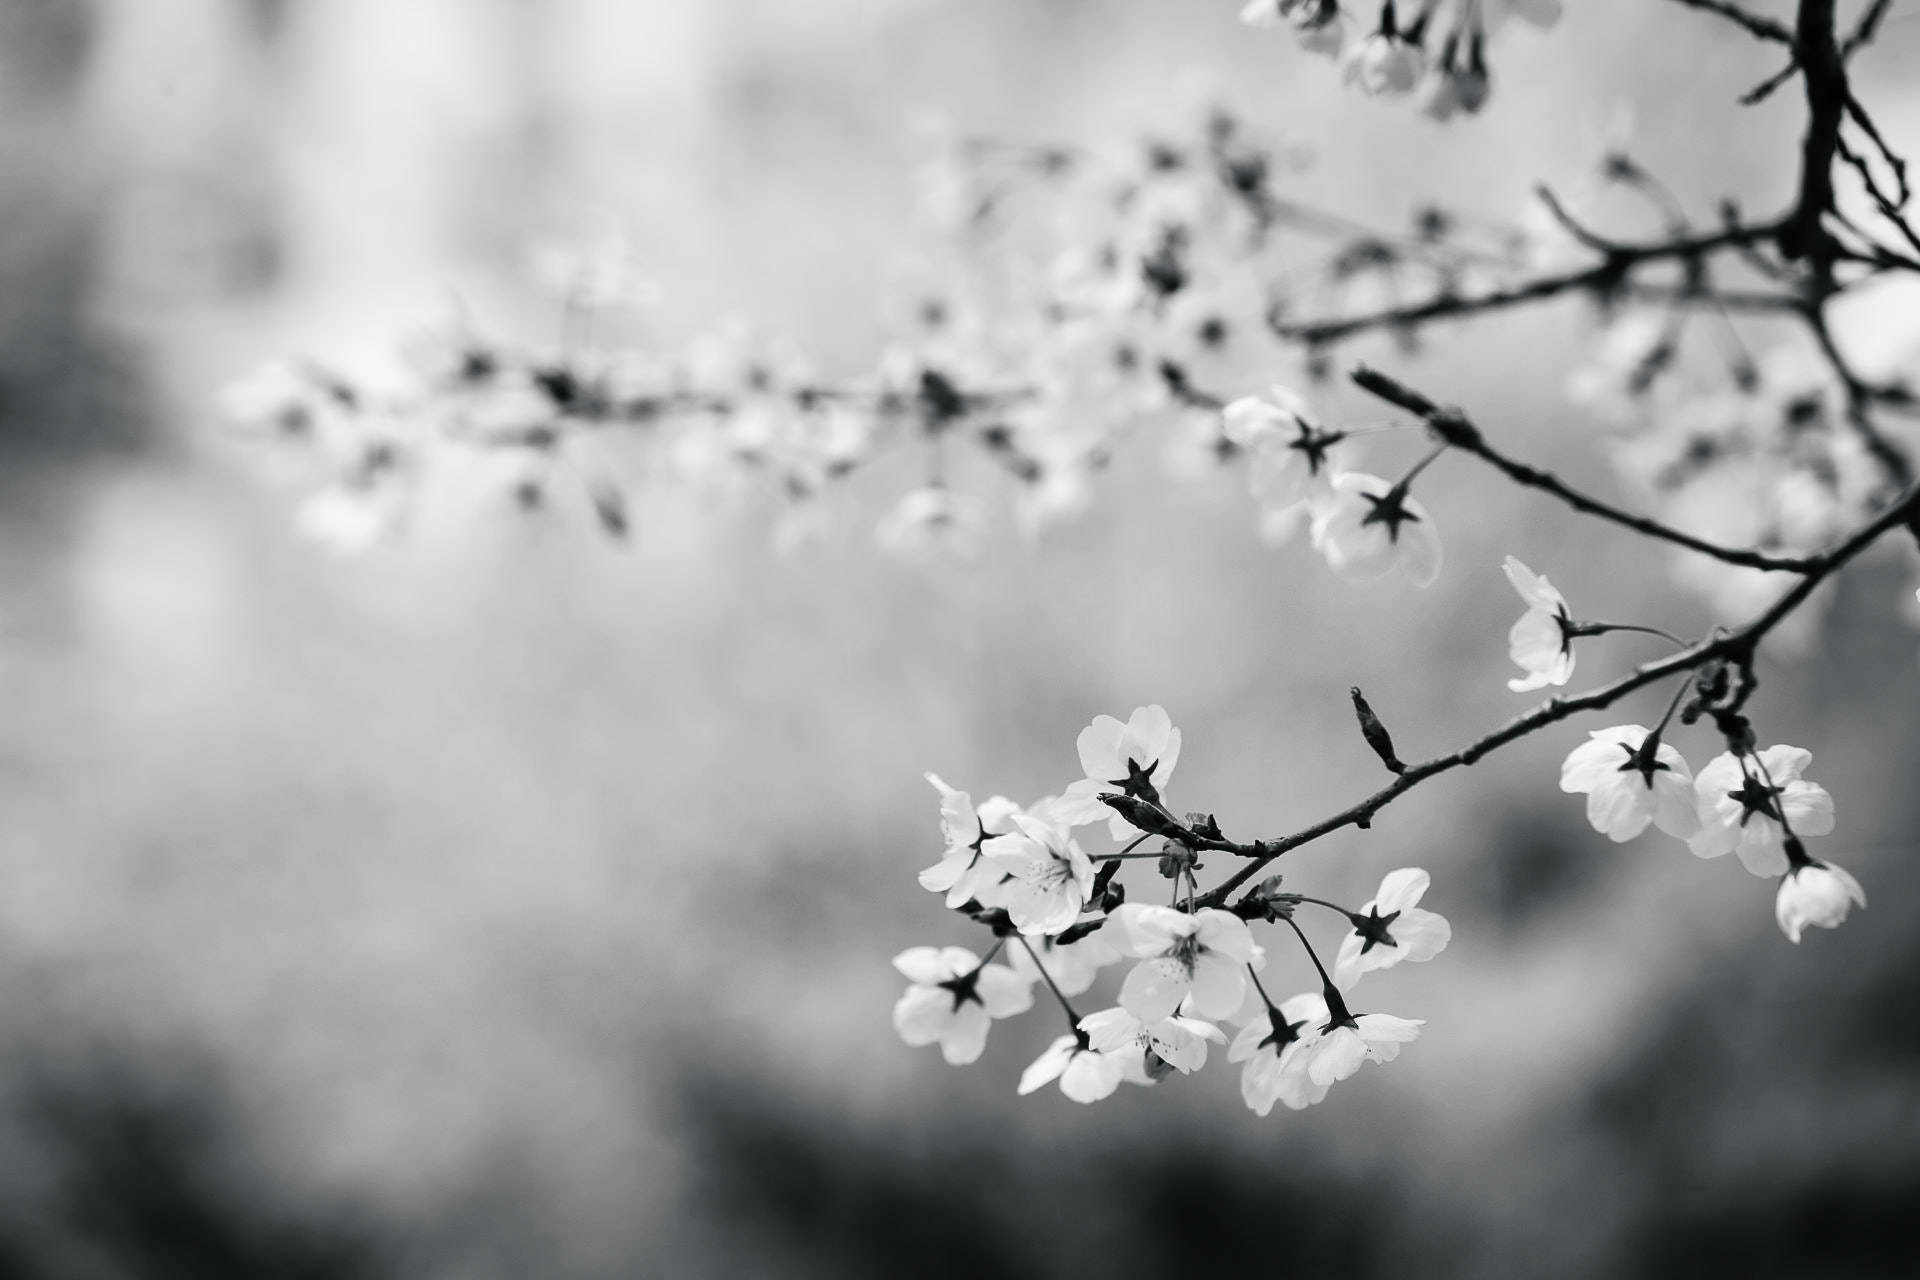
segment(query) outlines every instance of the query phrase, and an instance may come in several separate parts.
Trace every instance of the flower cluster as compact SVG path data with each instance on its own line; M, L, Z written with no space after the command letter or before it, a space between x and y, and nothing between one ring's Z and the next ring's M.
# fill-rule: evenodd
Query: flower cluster
M314 491L300 525L341 551L360 551L401 534L416 510L447 491L537 512L587 515L613 536L645 529L647 481L724 504L774 511L773 541L784 549L829 535L868 500L850 483L884 455L917 457L903 489L878 495L870 527L885 553L913 561L979 556L1002 521L1033 537L1086 511L1113 454L1141 433L1159 439L1168 475L1190 480L1245 466L1260 506L1259 529L1273 543L1309 527L1335 567L1366 576L1402 559L1417 580L1438 570L1438 545L1420 505L1363 471L1342 479L1345 433L1310 423L1297 397L1251 398L1280 371L1298 386L1321 379L1325 361L1283 323L1305 299L1356 302L1487 282L1520 265L1514 232L1422 209L1406 231L1374 231L1304 205L1287 187L1307 161L1298 147L1263 136L1230 110L1208 100L1186 120L1113 145L1066 148L942 135L925 185L931 222L947 242L895 341L864 371L828 375L795 346L731 322L676 349L615 349L596 339L598 311L647 307L651 293L627 244L609 236L584 253L545 249L534 265L564 317L564 341L545 351L500 343L463 320L414 338L401 349L411 380L380 394L316 364L275 361L222 396L223 416L255 438L305 450Z
M1561 0L1402 0L1342 4L1339 0L1248 0L1240 12L1241 21L1254 27L1284 27L1292 30L1303 49L1341 61L1345 80L1369 94L1396 97L1420 94L1426 113L1437 121L1478 112L1491 96L1491 76L1487 58L1487 40L1511 15L1543 29L1559 21Z
M1419 906L1430 877L1417 867L1393 871L1359 910L1285 890L1274 875L1229 903L1226 887L1204 894L1197 883L1203 855L1262 856L1262 846L1228 842L1210 814L1173 815L1164 796L1180 756L1181 736L1161 706L1138 707L1126 721L1100 715L1078 735L1080 775L1055 795L1023 807L997 795L981 803L928 774L939 796L944 852L919 878L952 909L991 931L994 941L984 959L963 948L914 947L895 958L910 985L894 1009L894 1026L908 1045L939 1044L949 1063L977 1059L992 1021L1030 1009L1035 985L1044 986L1068 1024L1021 1075L1020 1094L1057 1082L1065 1096L1087 1104L1112 1095L1123 1083L1145 1086L1204 1068L1211 1046L1225 1045L1227 1061L1241 1065L1241 1090L1248 1107L1265 1116L1277 1100L1296 1110L1314 1104L1368 1061L1387 1062L1420 1033L1421 1021L1353 1009L1352 991L1365 975L1403 963L1431 960L1452 935L1446 919ZM1255 925L1277 926L1302 948L1317 984L1277 1003L1267 994L1277 972L1269 946L1254 938ZM1339 915L1346 929L1330 972L1294 916L1304 904ZM1127 864L1149 860L1171 891L1168 905L1133 900L1118 873ZM1124 969L1111 1005L1082 1014L1070 999L1091 991L1109 967ZM1116 850L1090 853L1079 842L1104 828Z

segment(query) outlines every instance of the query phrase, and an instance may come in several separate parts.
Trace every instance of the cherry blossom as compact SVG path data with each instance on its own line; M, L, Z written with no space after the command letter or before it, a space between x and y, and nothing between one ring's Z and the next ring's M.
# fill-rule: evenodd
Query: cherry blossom
M1689 847L1700 858L1715 858L1734 851L1751 874L1764 877L1780 876L1790 868L1785 843L1788 828L1799 837L1830 834L1834 826L1833 799L1824 788L1800 777L1812 758L1809 750L1778 744L1758 752L1758 768L1751 757L1724 752L1704 766L1694 780L1700 830L1689 839Z
M1058 1078L1062 1094L1074 1101L1089 1104L1111 1096L1120 1084L1125 1071L1120 1056L1098 1052L1090 1047L1082 1032L1060 1036L1022 1073L1017 1092L1024 1097Z
M1416 586L1427 587L1437 579L1442 563L1442 548L1432 520L1423 505L1408 495L1407 489L1365 472L1343 472L1332 477L1333 498L1315 519L1314 541L1334 571L1352 579L1373 579L1399 566Z
M1509 689L1515 692L1526 692L1548 686L1565 686L1574 670L1573 625L1564 596L1543 576L1536 574L1511 554L1503 562L1506 575L1528 609L1509 631L1510 656L1528 675L1508 680Z
M1382 881L1377 895L1353 915L1355 929L1342 940L1333 973L1336 983L1343 988L1351 987L1365 973L1407 962L1425 962L1435 957L1449 942L1452 928L1444 917L1416 906L1430 885L1430 875L1420 868L1403 868L1389 873Z
M1204 1019L1223 1019L1241 1007L1247 980L1245 968L1264 954L1239 916L1213 907L1191 914L1156 905L1124 903L1111 918L1107 928L1121 952L1142 959L1124 979L1119 1002L1129 1013L1150 1022L1169 1016L1191 992L1193 1011Z
M1124 1078L1143 1084L1153 1083L1171 1069L1190 1074L1205 1066L1208 1042L1225 1043L1225 1036L1210 1022L1176 1014L1145 1021L1123 1007L1114 1007L1090 1013L1078 1023L1094 1050L1116 1056L1122 1063Z
M1656 739L1649 745L1650 730L1631 723L1589 732L1589 741L1574 749L1563 763L1559 788L1567 793L1587 793L1587 817L1595 830L1620 843L1639 835L1651 823L1679 839L1690 839L1699 828L1693 777L1685 760L1676 749Z
M1099 714L1079 735L1076 744L1084 776L1066 789L1055 810L1055 816L1074 827L1106 818L1115 840L1130 839L1134 829L1098 799L1102 793L1117 791L1143 797L1156 797L1169 779L1178 760L1182 737L1164 708L1156 704L1136 708L1124 724L1115 717Z
M1416 1039L1425 1021L1375 1013L1352 1015L1341 1005L1333 1005L1327 1023L1315 1029L1299 1050L1309 1082L1315 1086L1324 1088L1350 1077L1367 1061L1388 1062L1397 1057L1402 1045Z
M1811 859L1803 865L1791 868L1781 880L1776 900L1776 920L1788 939L1797 944L1805 927L1811 925L1834 929L1846 920L1852 905L1866 906L1866 897L1859 882L1841 867Z
M983 964L975 954L965 948L920 946L901 952L892 964L911 983L893 1009L893 1026L910 1047L938 1043L948 1064L961 1065L977 1060L984 1047L991 1021L1024 1012L1033 1005L1030 984L1005 965Z
M1266 1116L1277 1100L1296 1111L1323 1101L1331 1085L1314 1083L1307 1071L1307 1059L1303 1050L1329 1018L1325 998L1314 992L1293 996L1274 1008L1261 999L1258 1015L1246 1023L1228 1048L1228 1062L1243 1063L1241 1085L1243 1100L1257 1115Z
M941 822L946 845L941 861L919 872L919 881L923 888L945 894L946 906L956 909L972 899L984 906L997 906L998 887L1006 874L985 856L985 846L991 838L1013 832L1013 817L1019 808L1004 796L993 796L976 808L967 792L956 790L930 771L925 777L941 796Z
M1390 25L1385 24L1347 54L1344 66L1344 78L1370 95L1401 96L1410 93L1419 82L1427 68L1427 56L1422 48L1393 30ZM1389 15L1392 11L1389 5L1383 12Z
M1331 497L1334 451L1342 439L1341 433L1317 429L1305 415L1304 401L1285 388L1273 387L1270 399L1246 396L1227 405L1221 415L1223 433L1228 440L1248 450L1251 456L1250 480L1253 493L1266 510L1285 510L1303 503L1317 504Z
M1057 934L1074 924L1091 892L1095 869L1068 829L1049 817L1028 812L1012 816L1017 831L994 840L986 855L1009 879L1000 889L1002 900L1014 924L1023 934Z

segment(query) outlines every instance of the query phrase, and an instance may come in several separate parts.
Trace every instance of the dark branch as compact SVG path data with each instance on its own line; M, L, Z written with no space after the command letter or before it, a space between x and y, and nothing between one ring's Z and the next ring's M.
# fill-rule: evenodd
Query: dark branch
M1370 393L1422 418L1439 437L1462 451L1482 459L1520 485L1548 493L1578 511L1604 519L1634 531L1736 565L1763 570L1808 573L1820 567L1822 557L1777 557L1712 543L1674 529L1648 517L1627 512L1575 490L1550 473L1508 457L1488 443L1478 428L1459 409L1441 405L1389 376L1363 366L1353 371L1354 382Z
M1749 664L1762 640L1801 605L1819 584L1893 528L1920 526L1920 487L1908 489L1897 501L1816 560L1817 566L1788 589L1775 603L1742 628L1638 668L1627 675L1578 696L1554 698L1458 750L1411 766L1387 785L1348 809L1281 839L1244 844L1223 841L1201 841L1196 847L1236 853L1250 860L1220 885L1196 900L1195 907L1220 906L1228 895L1286 852L1348 826L1366 827L1378 811L1427 778L1472 764L1498 748L1579 713L1606 708L1632 692L1669 677L1697 670L1718 660Z

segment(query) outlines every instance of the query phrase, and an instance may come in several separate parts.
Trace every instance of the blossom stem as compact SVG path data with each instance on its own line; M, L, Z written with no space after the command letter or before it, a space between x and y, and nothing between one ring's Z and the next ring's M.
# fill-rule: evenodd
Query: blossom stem
M1689 642L1663 629L1644 625L1595 622L1575 623L1570 629L1570 634L1576 637L1593 636L1616 632L1632 632L1658 636L1681 648L1686 648Z
M1422 471L1451 447L1449 443L1443 441L1413 466L1409 472L1394 486L1395 490L1402 493L1407 491L1415 479Z
M1322 906L1337 912L1350 919L1354 919L1354 913L1347 909L1330 901L1302 894L1289 895L1300 901Z
M1336 990L1332 981L1304 932L1291 917L1286 917L1286 922L1298 938L1323 982L1323 986L1330 991Z
M1015 935L1026 950L1049 989L1060 1005L1069 1023L1070 1028L1077 1036L1081 1034L1079 1027L1080 1017L1060 990L1038 954L1024 935Z
M1671 720L1688 690L1692 687L1691 679L1682 681L1676 689L1666 709L1657 725L1649 737L1650 741L1658 741Z

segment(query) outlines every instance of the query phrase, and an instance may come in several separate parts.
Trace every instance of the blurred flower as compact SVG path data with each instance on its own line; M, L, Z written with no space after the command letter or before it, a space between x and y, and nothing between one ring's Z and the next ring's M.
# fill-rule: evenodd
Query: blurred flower
M1315 542L1333 570L1345 576L1361 580L1377 577L1399 565L1417 587L1429 586L1437 578L1442 562L1441 542L1426 510L1404 487L1363 472L1343 472L1332 477L1333 498L1315 520Z
M1231 1015L1241 1006L1247 981L1245 967L1263 955L1263 949L1254 942L1245 922L1230 912L1211 907L1190 915L1168 907L1124 902L1106 927L1120 951L1142 959L1125 978L1118 1000L1127 1011L1148 1022L1167 1017L1191 994L1191 1009L1202 1018L1217 1020Z
M1746 758L1727 751L1711 760L1694 779L1700 828L1688 843L1694 854L1706 859L1735 851L1751 874L1766 877L1778 876L1790 869L1784 843L1788 827L1798 837L1830 834L1834 826L1833 799L1825 789L1800 777L1812 758L1809 750L1778 744L1758 753L1759 771Z
M1115 1056L1121 1062L1124 1078L1143 1084L1152 1084L1170 1068L1189 1074L1205 1066L1208 1041L1225 1043L1225 1035L1209 1022L1194 1018L1172 1015L1150 1020L1141 1019L1124 1007L1112 1007L1087 1015L1078 1024L1094 1050Z
M1649 732L1644 726L1631 724L1590 731L1589 741L1574 749L1563 763L1559 788L1568 793L1587 793L1587 818L1596 830L1621 843L1636 836L1652 823L1675 838L1688 839L1699 829L1693 777L1684 758L1672 746L1657 741L1650 755L1646 749Z
M1406 39L1391 27L1389 16L1393 11L1390 4L1383 8L1383 25L1346 55L1343 74L1348 83L1357 85L1367 94L1399 96L1411 93L1428 67L1426 53L1420 46Z
M975 1061L983 1051L991 1020L1024 1012L1033 1005L1030 984L1004 965L982 964L976 955L965 948L920 946L901 952L892 964L911 984L893 1008L893 1026L910 1047L939 1042L945 1061L956 1066Z
M1781 881L1776 900L1776 919L1789 940L1797 944L1806 925L1835 928L1845 921L1852 905L1866 906L1866 897L1858 881L1844 869L1827 863L1814 861L1790 869Z
M976 809L968 793L952 788L930 771L925 777L941 796L941 823L947 847L940 862L919 872L919 883L929 891L945 893L947 906L956 909L971 899L985 906L999 906L997 888L1004 877L1003 871L984 856L983 849L988 839L1011 832L1018 806L1004 796L991 797Z
M980 554L985 536L984 506L978 498L953 492L942 485L931 485L908 491L876 526L876 538L883 551L902 559L924 561L943 556L971 560Z
M1277 26L1284 22L1292 27L1302 47L1310 52L1337 58L1344 39L1342 16L1338 0L1251 0L1240 10L1239 19L1247 25L1262 27Z
M1285 388L1273 387L1269 398L1245 397L1228 404L1220 413L1225 436L1251 453L1251 484L1254 495L1268 510L1285 509L1303 503L1319 504L1330 497L1334 451L1342 439L1341 433L1316 429L1306 418L1304 400Z
M1083 993L1093 985L1101 968L1118 960L1120 954L1097 932L1070 943L1060 943L1056 938L1042 935L1029 941L1033 955L1024 948L1015 948L1011 954L1011 966L1030 981L1042 980L1041 965L1063 995L1071 996Z
M1342 988L1352 987L1364 973L1393 966L1403 961L1424 962L1436 956L1450 942L1451 927L1444 917L1416 906L1430 885L1430 875L1420 868L1402 868L1386 875L1374 899L1365 904L1354 917L1355 930L1343 938L1333 972L1335 981Z
M1228 1061L1244 1063L1241 1082L1242 1097L1251 1110L1262 1116L1269 1114L1276 1100L1297 1111L1324 1100L1329 1084L1317 1084L1308 1076L1303 1050L1313 1033L1311 1029L1329 1017L1323 996L1313 992L1290 997L1277 1008L1263 1004L1258 1017L1246 1023L1228 1048Z
M1511 554L1505 558L1504 572L1528 609L1509 631L1510 657L1529 675L1507 681L1513 692L1526 692L1549 685L1565 686L1575 667L1570 617L1564 596L1543 576L1536 574Z
M276 358L266 362L221 389L216 398L219 412L229 423L246 431L278 437L310 438L320 429L325 418L345 411L352 406L353 394L338 381L306 365Z
M1124 1068L1119 1057L1092 1050L1079 1034L1068 1034L1057 1039L1022 1073L1017 1092L1024 1097L1058 1078L1062 1094L1075 1101L1087 1104L1109 1097L1119 1086Z
M1012 816L1017 832L996 839L986 856L1011 879L1001 888L1002 901L1016 927L1024 934L1059 933L1074 924L1091 891L1094 872L1091 861L1066 829L1045 818L1023 813Z

